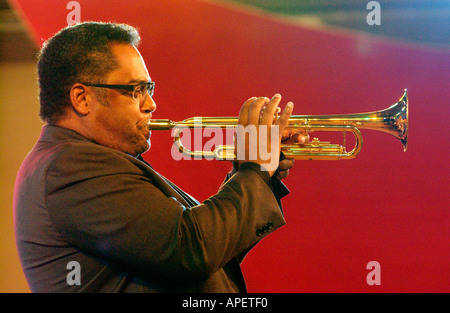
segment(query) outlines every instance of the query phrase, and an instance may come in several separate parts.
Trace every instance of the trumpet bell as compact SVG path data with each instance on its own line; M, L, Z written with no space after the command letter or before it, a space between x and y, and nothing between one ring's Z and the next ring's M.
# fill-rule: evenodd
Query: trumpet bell
M407 150L408 128L408 104L407 89L397 103L386 109L377 113L384 119L385 131L391 134L395 137L400 140L402 144L405 152Z

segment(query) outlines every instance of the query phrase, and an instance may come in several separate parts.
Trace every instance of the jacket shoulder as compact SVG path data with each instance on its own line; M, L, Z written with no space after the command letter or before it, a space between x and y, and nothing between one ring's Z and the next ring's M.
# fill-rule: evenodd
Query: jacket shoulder
M122 173L139 174L146 170L147 165L133 157L125 153L93 143L80 141L77 142L69 141L57 145L57 147L52 148L52 155L49 160L49 171L63 172L67 175L76 175L76 173L86 174L87 173L105 174L112 173L118 174Z

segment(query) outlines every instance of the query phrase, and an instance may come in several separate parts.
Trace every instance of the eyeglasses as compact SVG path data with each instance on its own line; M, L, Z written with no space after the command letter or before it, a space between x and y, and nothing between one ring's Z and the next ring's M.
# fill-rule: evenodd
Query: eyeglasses
M84 85L88 86L104 88L113 89L125 90L126 91L132 92L132 98L142 100L145 96L146 92L147 93L152 97L153 97L155 85L155 82L153 82L149 81L149 82L142 83L134 85L125 85L103 84L98 84L84 83Z

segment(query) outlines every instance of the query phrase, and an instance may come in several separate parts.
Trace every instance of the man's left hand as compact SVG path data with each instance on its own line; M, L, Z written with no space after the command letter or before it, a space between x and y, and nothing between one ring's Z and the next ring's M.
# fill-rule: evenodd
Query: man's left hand
M287 130L283 132L281 141L282 145L287 144L292 144L296 143L298 144L302 144L309 141L309 135L305 132L301 131L301 132L291 130ZM289 170L294 167L295 160L293 159L285 158L280 160L278 169L274 175L274 177L280 180L286 178L289 174Z

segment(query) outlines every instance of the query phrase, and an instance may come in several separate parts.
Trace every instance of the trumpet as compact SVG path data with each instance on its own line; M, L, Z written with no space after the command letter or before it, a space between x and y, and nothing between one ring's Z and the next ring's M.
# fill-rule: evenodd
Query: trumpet
M362 149L363 140L360 129L369 129L384 132L392 135L402 143L405 152L407 148L408 118L408 101L406 88L398 102L383 110L378 111L354 114L326 115L291 115L286 129L305 133L321 131L343 132L343 144L335 144L315 138L311 141L301 144L295 143L285 144L281 143L280 149L286 157L298 160L327 160L354 159ZM147 125L150 130L174 130L173 136L175 145L181 153L193 158L199 158L223 160L235 160L236 156L234 145L217 145L213 151L193 151L185 147L181 142L181 133L184 128L225 128L238 127L238 117L202 117L200 118L189 118L177 123L167 119L151 119ZM355 138L355 144L352 150L347 152L345 135L347 131L352 133ZM274 119L278 118L278 112Z

